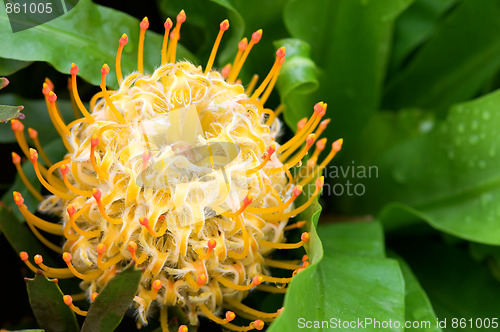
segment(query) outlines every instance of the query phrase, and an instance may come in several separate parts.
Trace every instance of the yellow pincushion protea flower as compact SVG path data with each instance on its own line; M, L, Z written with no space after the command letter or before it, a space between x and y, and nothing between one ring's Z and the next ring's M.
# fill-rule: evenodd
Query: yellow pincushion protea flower
M258 87L256 75L246 89L236 79L250 51L263 35L261 30L254 33L250 41L242 39L234 62L219 72L211 69L222 35L229 26L228 20L223 21L205 70L186 61L175 62L177 42L181 25L187 16L181 10L175 29L170 19L165 22L165 36L162 48L162 64L151 76L143 73L143 42L148 23L147 17L141 22L137 71L123 78L120 66L122 49L129 42L126 34L120 38L116 61L116 71L120 88L115 91L108 91L105 82L110 67L105 64L101 70L101 91L92 98L89 113L79 98L77 88L77 65L71 65L71 89L73 102L84 117L69 124L64 123L59 113L51 81L45 81L43 90L50 116L68 151L64 159L56 163L51 162L39 144L36 131L30 128L29 133L38 150L28 148L21 121L12 120L12 128L24 153L32 162L38 179L52 195L43 198L28 182L20 166L20 157L13 152L13 161L27 187L41 201L39 211L61 217L62 224L45 221L28 210L20 193L14 191L14 199L34 234L48 247L61 254L67 269L44 266L42 256L36 255L34 261L47 276L57 278L80 278L87 297L93 300L111 277L132 261L144 271L135 302L139 326L147 323L147 317L159 309L161 326L168 331L166 309L170 306L181 306L193 326L197 324L199 315L203 315L231 330L242 331L262 328L279 314L260 312L240 303L252 288L270 292L283 292L287 289L275 285L289 283L293 274L308 265L306 256L301 264L267 258L273 250L301 248L310 236L304 232L299 243L285 243L284 231L304 226L304 220L287 225L289 220L307 208L319 193L323 183L321 171L341 148L342 140L334 141L330 154L317 165L318 154L324 149L326 139L319 140L307 166L309 176L299 179L293 177L289 169L299 164L330 121L322 120L327 104L317 103L311 118L300 121L298 133L281 147L275 140L280 128L279 110L266 109L263 105L272 91L285 57L285 48L278 49L276 60L268 75ZM312 196L300 207L293 204L303 185L315 180L316 188ZM47 240L37 229L65 237L62 248ZM289 279L270 276L268 266L291 270ZM252 321L247 327L230 324L237 314ZM68 294L63 299L76 313L87 314L72 304L72 298ZM27 252L19 255L34 272L38 269L29 262Z

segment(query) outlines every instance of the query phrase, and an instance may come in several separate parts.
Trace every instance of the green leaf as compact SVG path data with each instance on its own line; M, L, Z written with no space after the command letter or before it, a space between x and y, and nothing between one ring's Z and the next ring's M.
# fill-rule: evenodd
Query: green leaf
M404 322L404 282L397 262L393 260L384 258L382 233L380 223L368 223L336 224L320 226L318 230L323 239L324 253L321 260L311 265L299 274L292 280L285 298L285 309L271 326L269 331L301 331L310 324L318 330L325 330L329 328L342 328L341 321L365 321L365 317L383 321L395 321ZM369 331L376 330L371 324L363 326ZM323 321L328 321L328 326L321 325ZM403 329L394 328L395 332ZM320 327L314 326L317 321Z
M432 306L425 292L419 283L417 279L408 265L401 257L391 254L390 256L395 258L399 263L405 282L405 320L408 322L430 322L430 326L425 327L419 326L418 330L425 331L441 331L441 329L437 327L435 323L437 319ZM418 328L405 328L405 330L413 330Z
M14 74L16 72L28 66L33 62L29 61L22 61L14 60L10 59L0 58L0 75L5 75L5 76Z
M310 46L305 42L298 39L293 39L289 38L273 42L276 48L286 46L286 59L281 68L277 85L280 92L280 96L282 100L287 100L291 95L296 94L304 95L314 91L318 88L319 84L317 76L317 69L314 63L310 58ZM310 116L311 112L310 108L300 109L292 108L294 109L287 109L283 112L285 120L288 126L296 130L296 124L301 118Z
M46 248L32 233L25 223L21 223L14 215L10 209L6 207L0 207L0 229L1 231L8 241L10 245L16 253L20 253L21 251L25 251L32 257L36 254L41 254L44 259L44 264L51 266L57 266L55 261L51 257Z
M5 122L6 122L12 119L23 119L25 115L24 114L19 112L25 107L23 106L16 106L0 105L0 121Z
M358 205L372 211L376 210L388 202L396 201L410 205L418 213L417 218L422 218L435 228L462 238L486 244L500 244L500 224L498 223L500 195L500 174L497 167L500 163L500 155L497 144L500 138L498 127L500 120L500 91L493 93L473 101L457 105L451 109L447 119L426 134L406 141L387 151L376 163L380 172L379 178L373 179L366 184L367 188L365 196L359 198Z
M0 57L26 61L46 61L50 63L60 72L69 73L72 62L80 67L79 75L96 86L100 84L100 69L104 63L108 63L112 69L108 78L108 84L116 85L116 78L114 70L115 57L118 46L118 41L122 34L126 33L129 38L129 42L124 48L122 59L122 72L126 75L137 69L137 53L139 34L139 21L124 13L102 6L97 5L88 0L80 0L74 9L56 19L33 28L15 33L11 33L8 19L4 6L0 6L0 31L9 31L0 34ZM145 40L144 53L144 67L146 72L152 72L154 68L160 65L161 48L163 35L147 31ZM196 61L192 55L180 46L178 50L178 58L185 58Z
M39 132L39 140L43 146L60 137L59 136L51 121L46 107L46 103L44 99L36 100L31 100L23 98L14 94L0 94L0 104L24 105L24 113L26 117L22 121L25 127L25 133L28 137L28 128L33 128ZM74 117L71 104L69 100L58 99L58 105L66 124L74 120ZM0 143L15 142L16 140L14 134L9 125L0 126Z
M432 39L425 45L408 66L390 81L384 96L384 102L385 108L396 109L412 106L442 110L457 102L466 100L474 96L486 81L491 78L500 66L500 40L498 31L500 30L500 3L495 0L465 0L449 16L436 32Z
M394 34L394 44L391 56L390 68L394 70L398 69L406 58L416 49L429 39L438 27L443 17L457 1L455 0L415 0L413 4L403 12L396 22Z
M466 247L452 246L436 241L436 237L416 237L411 235L406 238L402 239L396 250L410 265L415 275L426 292L440 321L447 320L447 331L457 331L452 328L452 318L465 318L470 325L468 319L472 318L474 323L477 318L496 318L500 310L500 302L496 300L500 295L500 283L492 277L487 267L473 260L469 255ZM475 326L468 325L463 331L476 331Z
M321 70L320 87L314 94L290 94L283 100L287 111L297 114L311 114L314 103L322 100L330 105L327 117L331 116L335 119L329 127L326 137L343 137L346 142L357 135L372 113L378 106L391 43L393 25L396 17L413 1L409 0L385 1L361 0L343 0L339 1L319 0L312 6L310 1L294 0L289 3L284 12L284 21L292 37L303 40L311 46L312 59Z
M57 332L58 331L64 332L79 331L79 327L74 312L63 302L63 295L56 282L50 281L41 273L37 273L34 279L27 279L27 288L31 307L39 325L45 330Z
M82 328L81 332L93 331L100 331L98 332L113 331L118 326L126 311L130 306L137 291L142 275L142 271L130 263L128 266L110 280L100 292L90 307Z

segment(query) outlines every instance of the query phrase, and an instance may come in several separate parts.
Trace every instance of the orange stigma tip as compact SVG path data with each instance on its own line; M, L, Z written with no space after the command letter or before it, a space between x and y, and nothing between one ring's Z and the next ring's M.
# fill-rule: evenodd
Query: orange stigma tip
M264 324L265 325L263 321L259 319L260 320L255 320L253 323L254 328L258 330L262 330L264 328Z
M30 159L32 162L36 162L38 158L38 153L35 149L31 148L30 147L29 153Z
M304 255L302 259L302 262L304 262L308 260L309 259L308 255Z
M316 186L319 188L321 188L324 184L324 176L322 176L318 178L315 182Z
M301 264L302 268L305 268L309 266L309 262L305 261L307 262L304 262Z
M139 222L142 226L147 227L149 226L149 222L148 218L144 217L140 217L139 220Z
M97 292L93 292L90 297L91 301L93 302L96 298L98 295L98 293Z
M248 205L252 203L253 199L253 196L250 194L248 194L245 198L243 202L245 204L243 205Z
M79 70L78 66L76 64L72 63L71 66L70 73L72 76L76 76L78 74ZM44 84L45 86L45 83Z
M63 175L68 173L69 171L69 169L67 165L62 165L60 168L60 170Z
M100 190L96 188L95 187L92 191L93 196L95 199L95 200L99 201L101 198L102 194Z
M278 311L278 314L281 314L283 312L284 308L285 307L280 307L282 308L278 309L277 313Z
M20 258L23 262L24 261L28 260L29 256L28 256L27 252L23 251L19 253Z
M38 265L42 264L43 262L43 257L39 254L38 254L34 256L34 262Z
M144 17L142 21L140 23L140 28L141 30L145 30L149 28L149 21L147 17Z
M275 151L276 150L275 145L274 143L272 144L268 147L266 152L267 152L268 155L272 155Z
M110 69L108 65L106 64L104 64L101 69L101 74L103 75L107 75L109 73Z
M119 40L119 45L123 46L127 44L128 42L128 36L124 33Z
M324 111L324 104L323 102L319 102L315 104L314 108L314 112L319 114L320 113L323 111Z
M152 285L153 290L157 291L156 292L160 290L162 287L163 286L161 281L159 280L155 280Z
M147 160L148 162L151 156L149 152L147 151L145 151L142 155L142 159L147 162Z
M198 287L199 287L205 284L207 280L207 275L204 273L200 273L202 274L198 275L197 279L197 283Z
M343 144L343 139L341 138L337 140L332 144L332 149L333 149L338 152L339 151L340 151Z
M172 20L169 18L167 18L164 24L164 28L167 30L171 29L173 25Z
M243 38L239 43L238 45L238 49L241 51L247 50L246 49L248 46L248 42L247 38Z
M263 277L260 275L256 275L258 276L253 277L252 281L253 285L260 285L263 281Z
M295 197L300 195L301 194L303 189L302 186L298 185L294 187L293 190L293 196L295 196Z
M323 120L320 124L320 128L324 130L325 128L326 130L327 125L330 123L331 119L327 119Z
M97 135L93 135L91 138L91 147L95 147L94 148L99 144L99 139Z
M72 255L68 252L64 252L62 256L63 260L67 263L70 263L72 259Z
M20 156L17 153L13 152L11 153L12 157L12 162L15 164L19 164L21 160Z
M225 78L227 78L229 76L231 69L231 64L228 64L224 66L221 72L222 76Z
M285 56L285 47L283 47L285 46L281 47L277 50L276 54L278 58L284 58Z
M228 19L226 19L220 23L220 29L224 31L228 30L229 26L229 22Z
M57 99L57 95L52 91L51 90L48 94L48 98L49 102L54 103Z
M11 119L11 129L14 131L20 131L24 130L24 125L18 120L13 119L12 121Z
M99 243L97 246L96 250L99 255L105 254L103 253L106 251L106 247L103 243Z
M24 199L21 194L22 193L20 193L16 191L13 192L13 197L15 202L18 206L22 205L24 203Z
M129 252L135 252L137 249L137 245L135 241L130 241L128 244L128 248Z
M177 16L176 18L177 22L177 23L181 23L185 22L186 18L186 15L184 10L181 10Z
M260 40L262 36L263 31L264 30L260 29L258 30L252 34L252 40L254 43L258 43Z
M43 87L42 92L46 97L51 90L50 86L46 83L43 83ZM75 71L78 72L78 71L79 70Z
M311 134L307 136L306 142L307 146L311 146L314 142L315 138L315 134Z
M302 232L301 239L304 242L308 242L310 239L310 234L308 232L304 232L303 234Z
M179 326L178 332L188 332L188 327L186 325L183 325Z
M63 298L64 303L69 306L72 305L73 300L71 296L69 295L64 295Z
M316 142L316 148L321 151L324 150L326 143L327 139L325 138L322 139Z
M29 128L28 127L29 137L32 139L36 139L38 137L38 133L35 129Z
M76 213L76 207L75 209L74 205L70 205L72 204L68 205L67 210L67 212L70 217Z
M214 249L215 248L217 243L214 239L210 239L208 242L208 244L207 244L210 249Z
M230 322L236 318L236 317L235 313L231 311L227 311L225 315L226 320L229 322Z

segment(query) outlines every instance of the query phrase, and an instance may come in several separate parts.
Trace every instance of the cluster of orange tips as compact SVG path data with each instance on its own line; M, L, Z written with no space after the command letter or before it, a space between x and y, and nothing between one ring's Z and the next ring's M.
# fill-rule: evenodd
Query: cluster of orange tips
M275 251L301 249L310 241L310 233L298 230L307 224L297 217L316 200L324 183L322 172L341 148L342 139L335 141L322 161L318 162L328 139L321 137L330 120L323 120L328 106L321 102L315 104L311 117L299 120L297 133L281 146L276 140L281 124L278 116L282 111L282 105L273 110L264 106L273 90L286 57L284 47L277 49L276 59L268 74L262 81L255 75L245 88L239 78L240 72L252 49L261 40L262 30L255 31L249 40L245 38L239 43L234 60L219 71L213 69L217 51L225 31L229 30L229 20L222 22L205 69L185 61L176 61L177 44L186 15L182 10L177 17L175 26L170 18L166 20L164 38L161 48L161 65L151 74L145 73L143 51L149 22L146 17L140 24L136 72L124 77L121 66L122 52L130 40L124 33L119 40L114 68L102 65L100 91L91 100L88 109L81 100L77 88L78 66L71 64L70 94L76 119L68 124L62 117L53 85L47 78L42 89L50 118L68 152L62 160L53 162L42 148L36 130L29 128L29 136L35 148L29 147L22 122L12 119L11 125L23 154L31 162L37 177L44 188L44 195L34 188L21 168L22 157L12 152L12 160L28 190L39 202L39 214L29 211L20 192L13 193L15 203L36 237L60 256L66 267L48 267L37 253L31 262L27 252L20 253L20 257L32 271L42 270L50 278L79 278L86 298L92 302L110 279L132 261L144 271L134 302L139 326L148 324L148 319L158 311L162 329L168 332L167 308L174 306L181 307L190 325L197 326L200 315L234 331L261 330L282 312L260 312L243 303L246 296L254 290L284 294L293 276L309 265L308 258L284 261L272 258ZM62 300L80 316L88 313L74 304L82 295L65 295ZM107 88L105 78L114 70L119 86L115 91ZM272 277L271 269L289 270L288 277ZM292 176L293 167L308 169L305 177ZM49 240L44 233L62 236L62 245ZM285 234L301 234L299 242L287 242ZM60 222L46 221L41 215L60 215ZM248 325L232 324L236 317L248 319ZM187 331L189 326L181 325L177 331Z

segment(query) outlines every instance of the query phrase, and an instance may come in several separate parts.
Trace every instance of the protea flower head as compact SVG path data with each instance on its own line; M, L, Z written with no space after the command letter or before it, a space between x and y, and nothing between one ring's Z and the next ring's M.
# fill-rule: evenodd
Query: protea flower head
M22 122L12 119L12 128L23 152L30 159L39 180L51 195L44 197L30 185L20 167L20 157L13 152L13 161L29 189L40 201L39 210L44 213L59 216L61 223L47 222L28 210L20 193L14 191L14 200L35 235L51 249L61 254L67 268L55 268L44 265L40 254L33 259L49 278L79 278L88 298L93 299L116 273L132 261L144 270L138 293L134 299L139 325L147 324L148 316L160 311L160 321L165 329L166 319L161 319L169 306L179 306L187 315L191 324L196 325L201 314L229 329L240 331L262 328L279 314L259 312L241 303L242 299L254 288L269 292L285 292L287 288L275 286L289 283L293 274L308 265L306 255L302 262L273 260L269 255L276 250L301 248L310 238L306 231L298 243L285 243L285 231L305 225L301 220L290 221L312 203L323 185L322 170L341 148L342 140L337 140L324 160L317 164L318 155L325 147L326 138L319 140L307 166L309 175L303 178L293 177L289 169L300 163L330 120L321 121L327 106L321 102L315 105L311 117L300 121L298 131L294 137L282 145L275 142L281 126L277 116L282 109L271 110L263 106L272 91L285 58L285 48L280 48L276 54L276 60L269 73L259 86L256 75L245 89L237 78L250 51L262 36L262 30L241 41L234 62L220 71L211 69L222 36L229 26L228 20L223 21L207 65L204 69L185 61L175 62L180 27L187 17L180 11L175 28L169 18L165 23L165 35L162 47L162 64L150 75L143 73L143 42L148 23L147 17L140 24L138 70L126 77L122 76L120 64L122 50L129 40L125 34L120 38L115 66L119 87L115 92L106 88L106 77L110 69L105 63L101 70L101 91L93 97L88 111L80 99L77 88L78 67L72 63L70 89L75 108L84 116L66 125L61 118L53 85L48 79L44 84L43 91L50 116L68 151L63 160L53 163L42 150L35 129L28 130L37 150L28 148ZM315 192L301 205L294 203L303 185L315 181ZM38 230L64 236L62 248L46 239ZM289 277L279 278L270 275L269 267L289 270ZM237 314L250 320L248 327L230 324ZM66 294L63 300L81 315L87 314L72 304L72 298ZM26 252L20 256L33 271L39 270L29 260Z

